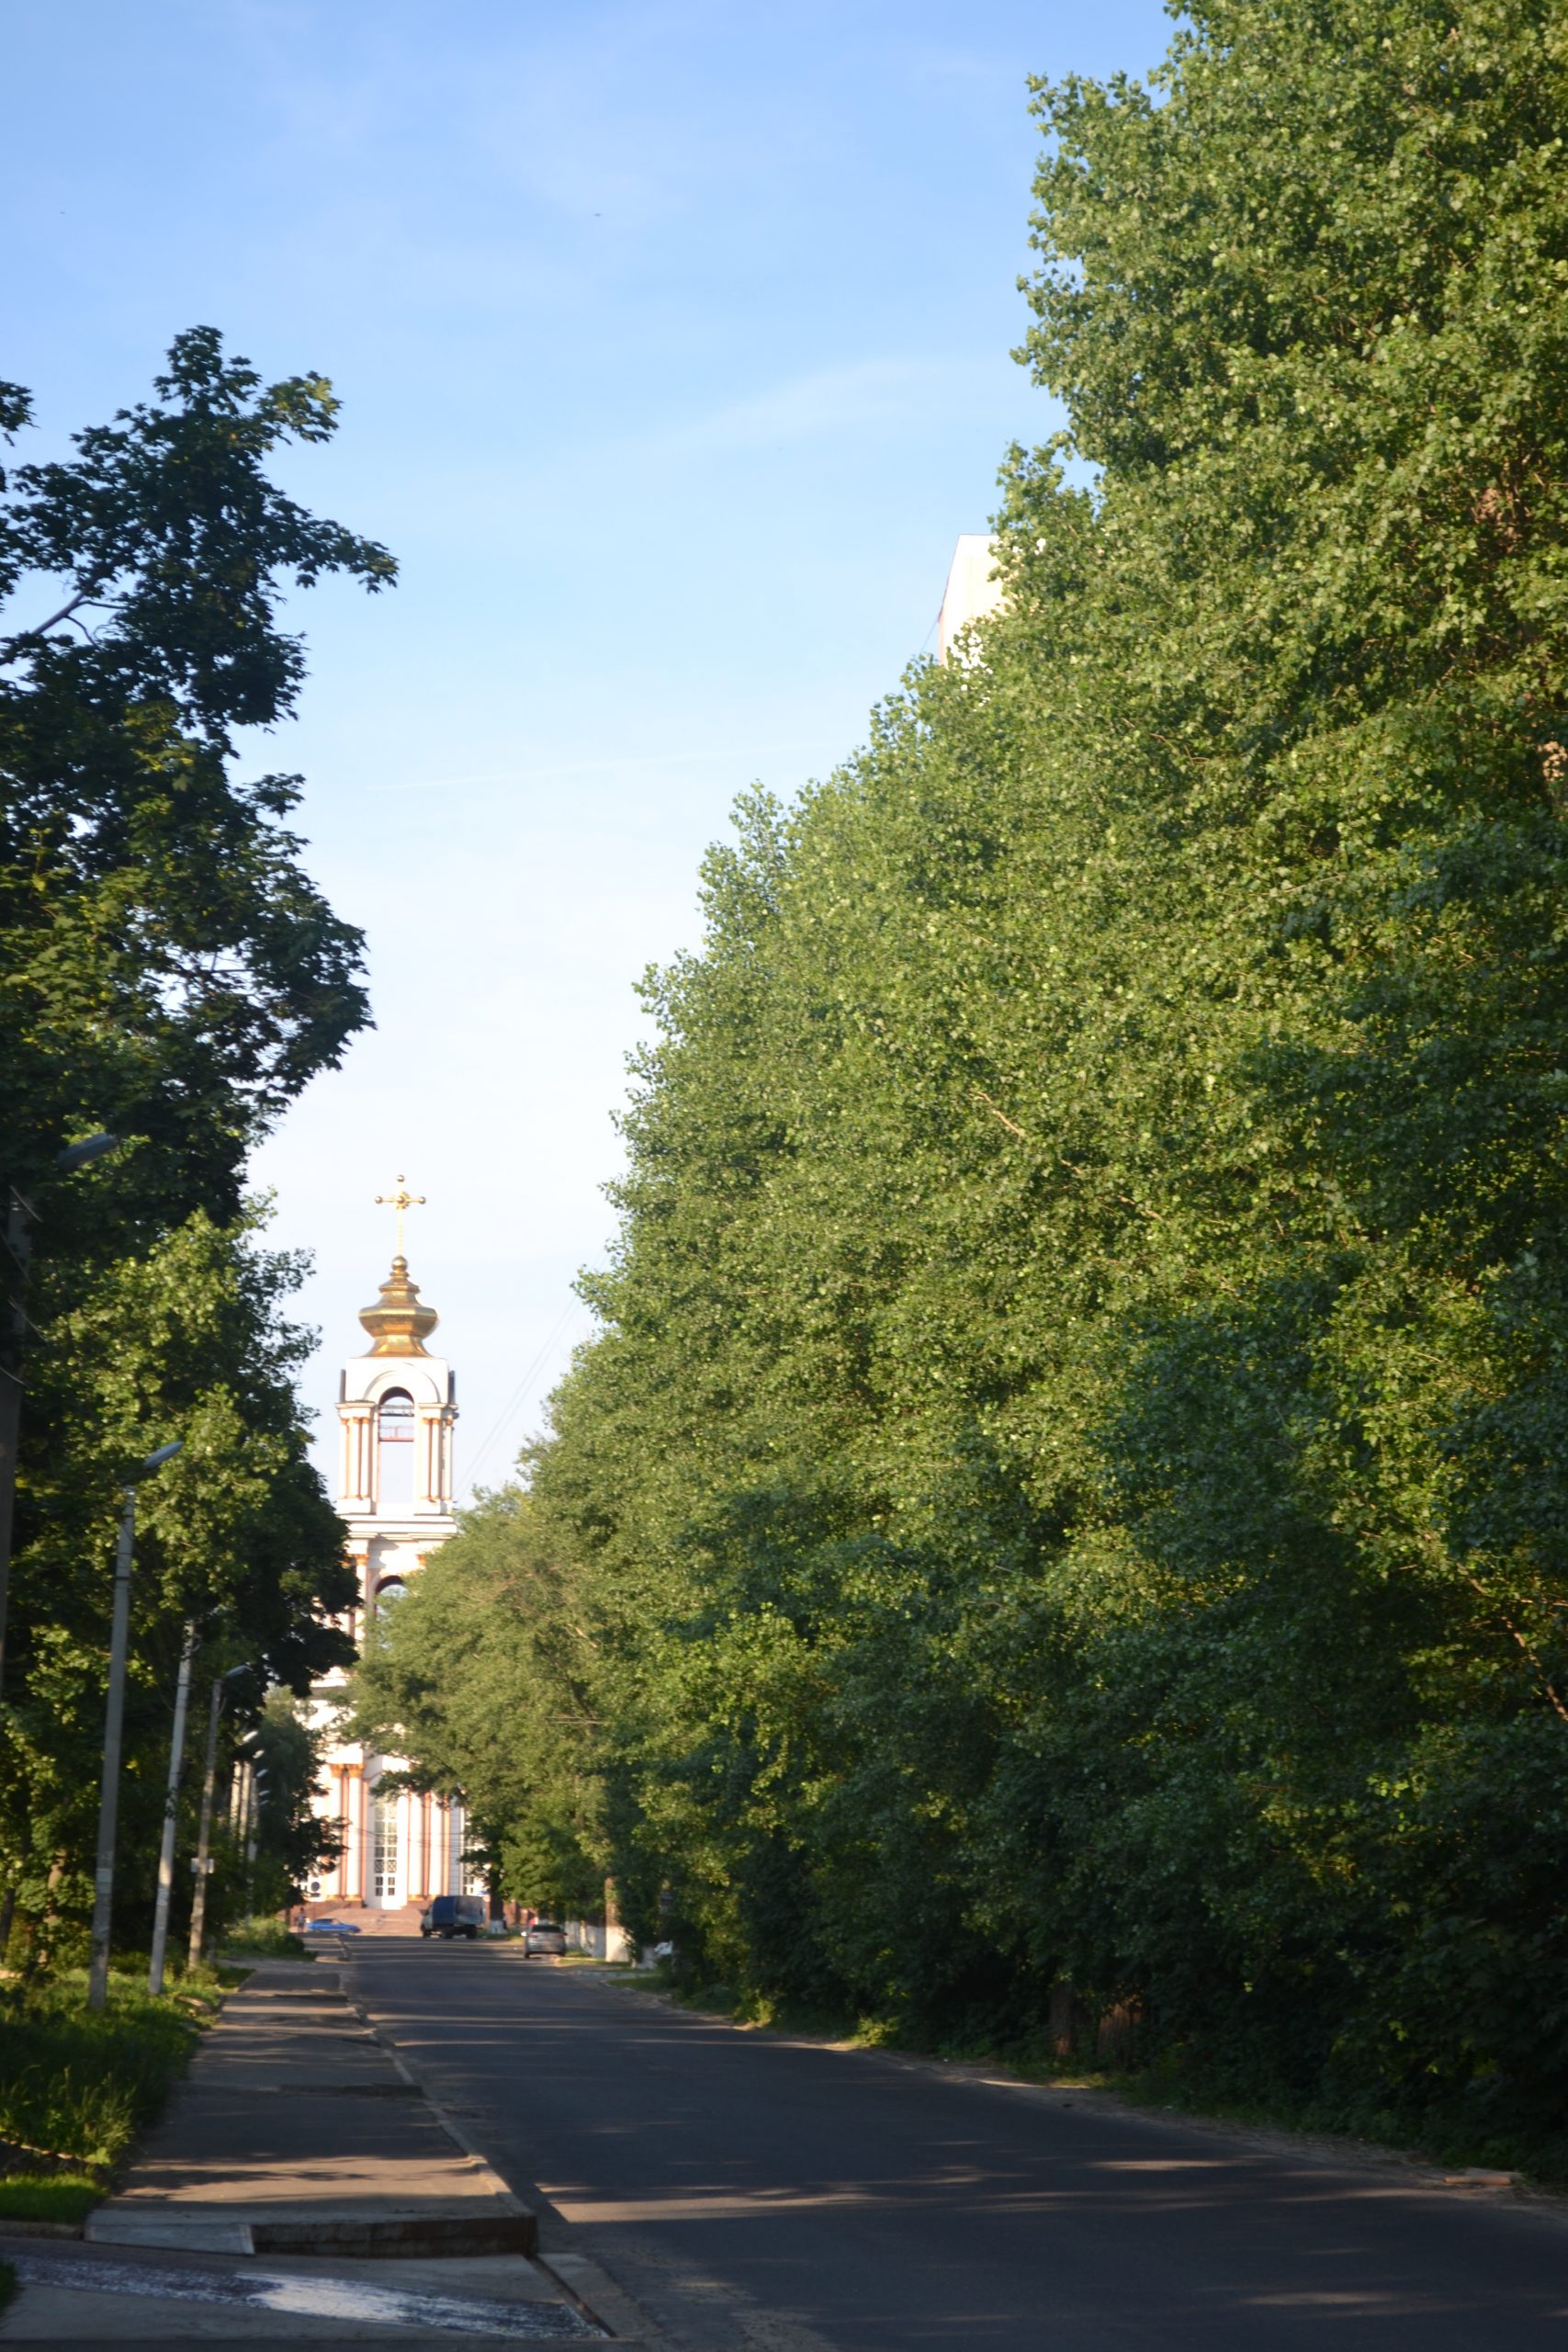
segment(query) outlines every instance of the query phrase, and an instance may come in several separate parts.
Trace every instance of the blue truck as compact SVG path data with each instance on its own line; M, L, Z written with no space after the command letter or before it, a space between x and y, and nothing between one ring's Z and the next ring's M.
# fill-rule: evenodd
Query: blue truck
M444 1939L464 1937L470 1940L477 1939L486 1924L488 1913L487 1900L481 1895L435 1895L421 1917L420 1930L422 1938L434 1936Z

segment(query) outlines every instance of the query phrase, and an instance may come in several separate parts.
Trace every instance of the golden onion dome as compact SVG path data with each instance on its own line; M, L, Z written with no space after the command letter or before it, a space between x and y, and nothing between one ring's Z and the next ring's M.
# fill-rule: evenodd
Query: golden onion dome
M406 1258L400 1254L393 1259L389 1278L380 1285L378 1299L360 1311L359 1319L372 1339L370 1355L404 1357L426 1354L423 1342L440 1320L436 1310L420 1303L418 1287L410 1280Z

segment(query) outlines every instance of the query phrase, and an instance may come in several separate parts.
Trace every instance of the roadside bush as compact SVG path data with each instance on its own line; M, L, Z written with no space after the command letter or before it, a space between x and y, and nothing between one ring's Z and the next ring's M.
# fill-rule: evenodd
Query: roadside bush
M235 1957L263 1959L297 1959L306 1957L308 1946L279 1919L268 1917L241 1919L221 1939L222 1952Z

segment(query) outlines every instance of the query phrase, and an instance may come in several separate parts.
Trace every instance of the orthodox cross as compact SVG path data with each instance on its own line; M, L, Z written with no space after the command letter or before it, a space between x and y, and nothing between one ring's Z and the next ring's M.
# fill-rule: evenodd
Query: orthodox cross
M405 1212L412 1206L425 1204L425 1196L410 1194L406 1188L406 1179L400 1172L397 1179L397 1190L392 1194L376 1197L376 1204L392 1206L397 1214L397 1226L396 1256L401 1259L404 1255L403 1229Z

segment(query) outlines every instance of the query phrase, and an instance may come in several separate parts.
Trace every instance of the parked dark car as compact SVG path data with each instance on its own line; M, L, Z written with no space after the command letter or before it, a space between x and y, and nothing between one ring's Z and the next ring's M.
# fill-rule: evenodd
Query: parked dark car
M567 1940L564 1929L558 1922L541 1917L524 1929L523 1939L525 1956L544 1955L563 1956L567 1950Z
M489 1909L485 1898L479 1895L437 1895L421 1916L420 1930L422 1937L434 1936L446 1940L460 1936L474 1940L485 1926Z

